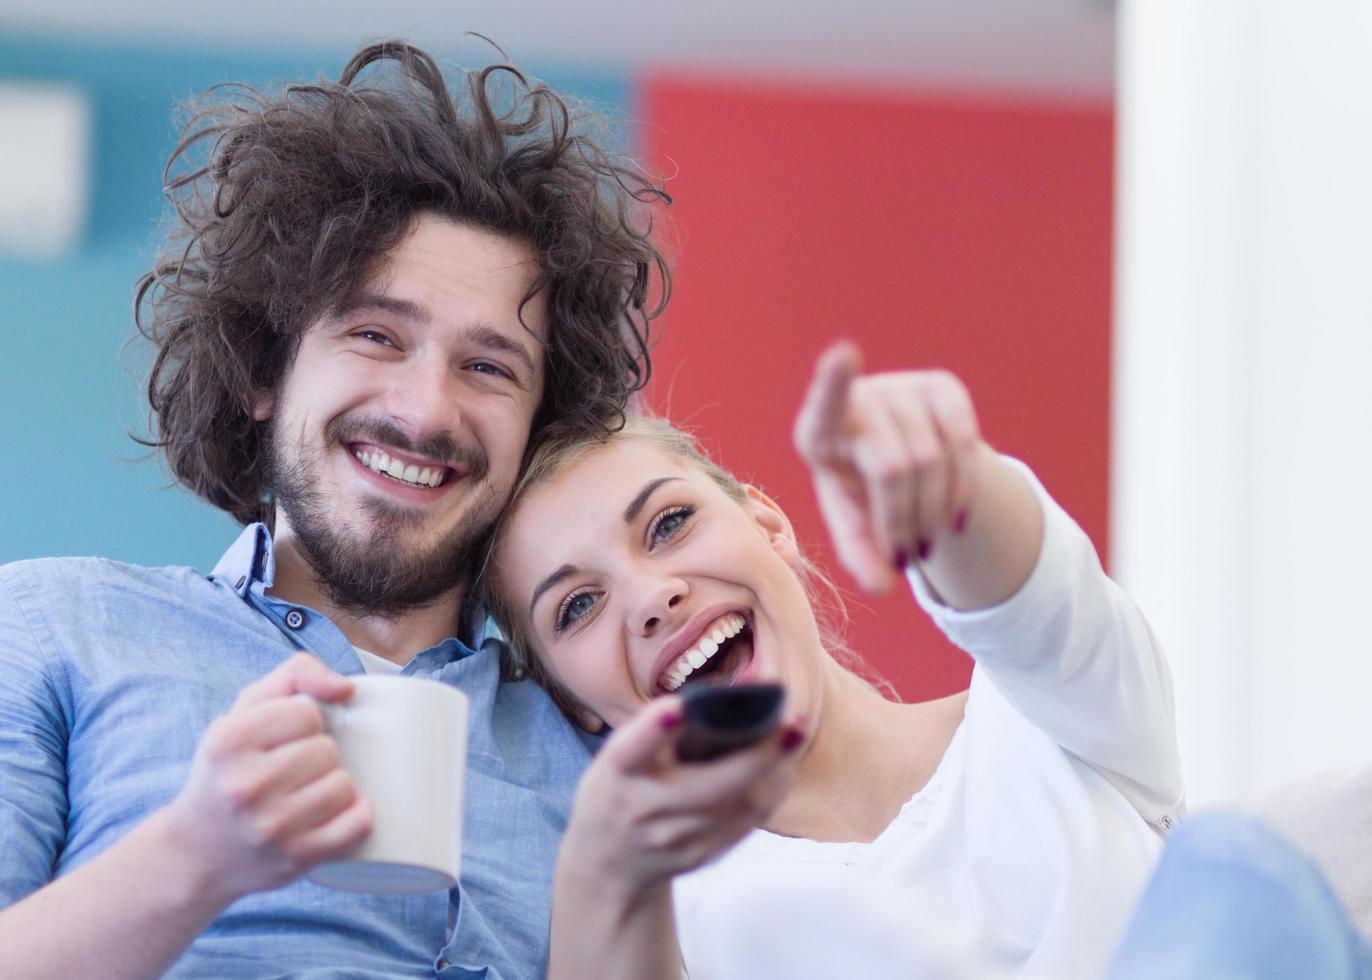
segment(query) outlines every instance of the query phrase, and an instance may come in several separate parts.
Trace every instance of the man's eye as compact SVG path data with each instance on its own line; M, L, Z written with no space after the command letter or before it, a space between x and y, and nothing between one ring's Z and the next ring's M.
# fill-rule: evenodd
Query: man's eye
M512 378L512 374L504 368L490 362L477 362L470 365L470 369L476 372L504 378Z
M357 336L370 342L376 343L384 346L395 347L394 342L385 334L375 330L366 329L356 332L355 336Z
M564 600L558 611L555 628L560 631L575 623L586 615L593 607L597 599L596 594L589 592L578 592L570 595Z

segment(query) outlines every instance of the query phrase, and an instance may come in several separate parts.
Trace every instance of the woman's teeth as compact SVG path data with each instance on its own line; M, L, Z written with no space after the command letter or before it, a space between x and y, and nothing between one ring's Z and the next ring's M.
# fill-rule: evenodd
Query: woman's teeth
M354 456L365 466L377 473L416 487L435 488L443 482L447 471L447 467L420 467L413 464L407 465L383 452L372 454L362 450L354 450Z
M690 676L712 658L726 640L737 635L745 626L745 617L735 612L721 617L708 627L696 645L683 653L667 667L662 676L661 684L667 691L674 691L680 688Z

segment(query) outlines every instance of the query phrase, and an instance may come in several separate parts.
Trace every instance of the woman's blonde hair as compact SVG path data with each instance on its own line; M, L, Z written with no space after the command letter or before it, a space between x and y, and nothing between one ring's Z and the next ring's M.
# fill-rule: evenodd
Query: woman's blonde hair
M662 418L646 414L629 414L620 429L607 433L550 426L531 448L521 476L492 535L476 580L477 591L509 643L505 671L507 679L533 679L546 688L564 711L574 718L586 708L575 695L553 678L524 636L515 612L492 585L493 558L520 503L532 488L548 482L567 466L581 460L617 439L636 438L693 464L741 506L749 500L744 483L710 459L693 436ZM899 700L893 687L848 646L844 638L849 619L841 592L823 570L799 553L793 568L813 608L823 648L841 665L891 700Z

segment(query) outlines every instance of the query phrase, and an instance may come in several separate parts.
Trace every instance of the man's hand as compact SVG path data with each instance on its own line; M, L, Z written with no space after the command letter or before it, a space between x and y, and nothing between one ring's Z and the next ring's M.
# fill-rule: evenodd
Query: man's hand
M966 530L977 494L984 447L970 396L958 378L944 371L916 371L860 376L861 355L851 342L839 342L822 353L794 426L794 446L810 468L822 514L828 526L840 562L870 595L885 594L894 582L894 572L913 560L927 561L941 533Z
M337 745L325 732L323 715L312 699L340 703L352 696L353 684L302 652L260 680L243 689L230 711L210 724L200 742L186 783L178 796L158 816L168 844L182 854L198 886L228 902L247 893L275 888L295 879L319 863L343 856L367 837L373 824L370 804L359 795L351 777L340 767Z

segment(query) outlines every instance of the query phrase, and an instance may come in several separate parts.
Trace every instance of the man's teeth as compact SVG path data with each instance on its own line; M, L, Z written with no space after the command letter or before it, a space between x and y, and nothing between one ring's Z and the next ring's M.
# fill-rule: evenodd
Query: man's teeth
M354 450L354 455L362 464L375 472L418 487L436 488L444 481L446 467L420 467L414 464L407 465L383 452L372 454L362 450Z
M677 657L664 671L661 682L666 691L674 691L681 687L690 676L714 656L726 640L737 635L745 624L744 616L731 612L719 618L705 630L697 644Z

